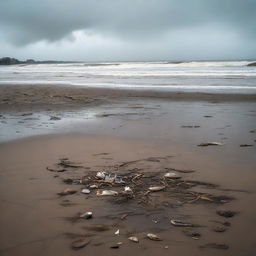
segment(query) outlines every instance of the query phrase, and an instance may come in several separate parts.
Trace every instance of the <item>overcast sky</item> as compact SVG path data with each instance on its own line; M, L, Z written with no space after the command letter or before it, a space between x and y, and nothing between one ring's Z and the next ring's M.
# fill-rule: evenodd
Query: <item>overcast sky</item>
M7 56L16 57L20 59L34 58L43 60L48 59L94 61L127 60L131 61L172 60L235 59L256 59L256 0L0 0L0 57Z

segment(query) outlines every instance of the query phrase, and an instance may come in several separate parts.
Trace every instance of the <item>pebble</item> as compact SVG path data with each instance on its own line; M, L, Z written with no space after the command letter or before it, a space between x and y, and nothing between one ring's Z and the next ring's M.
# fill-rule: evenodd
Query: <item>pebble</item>
M147 238L151 239L149 240L158 241L162 241L162 239L158 236L152 233L148 233L147 236Z
M76 250L79 249L80 249L86 246L90 243L90 240L86 239L78 239L80 240L73 241L71 245L72 249Z

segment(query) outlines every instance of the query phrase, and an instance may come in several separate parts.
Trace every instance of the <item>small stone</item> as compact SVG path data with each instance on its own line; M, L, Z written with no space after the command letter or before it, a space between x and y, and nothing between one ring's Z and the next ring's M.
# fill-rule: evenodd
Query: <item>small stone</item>
M78 191L68 188L63 191L58 193L57 194L61 196L62 196L74 194Z
M221 233L226 231L227 229L223 227L219 226L216 227L212 230L215 232Z
M92 212L87 212L85 213L80 215L79 217L82 218L87 219L91 219L93 215Z
M158 241L162 241L162 239L158 236L152 233L148 233L147 236L147 238L151 239L149 240Z
M225 250L229 249L229 246L225 244L211 243L206 244L199 247L203 248L207 248L218 249Z
M113 244L115 245L111 245L110 248L113 249L117 249L121 246L118 244Z
M130 241L138 243L139 241L139 240L136 236L132 236L128 238Z
M236 215L237 213L238 212L231 211L227 210L229 211L222 210L221 210L217 211L217 213L218 215L226 218L230 218Z
M90 243L90 240L86 239L78 239L80 240L73 241L71 245L72 249L77 250L82 248L86 246Z
M174 172L169 172L164 175L165 178L176 179L180 179L181 177L181 176Z
M149 191L152 192L157 192L162 190L165 189L165 186L151 186L150 188L149 186Z
M90 194L90 190L88 189L83 189L82 188L81 193L86 194Z

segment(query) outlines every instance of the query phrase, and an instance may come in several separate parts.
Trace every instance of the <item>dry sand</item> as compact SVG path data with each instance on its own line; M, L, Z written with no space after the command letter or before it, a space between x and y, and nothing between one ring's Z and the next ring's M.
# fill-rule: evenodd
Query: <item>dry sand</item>
M143 255L246 255L250 256L256 254L255 237L256 209L254 205L255 199L255 127L255 95L162 94L157 95L151 92L121 91L40 87L0 86L0 92L2 121L8 122L13 116L31 112L34 116L39 112L50 110L62 114L62 120L66 119L66 112L72 110L73 115L82 108L90 108L97 109L95 121L89 123L85 121L73 125L69 132L63 132L60 124L55 135L36 136L0 143L0 185L1 207L0 220L1 226L0 255L129 255L134 252ZM104 170L110 172L116 171L121 173L129 171L162 174L166 172L166 168L174 168L180 170L196 170L191 173L180 173L182 180L202 181L219 185L215 188L199 186L188 190L210 194L230 196L236 199L227 203L217 204L204 200L183 203L168 190L150 194L150 203L142 203L135 199L121 203L115 203L107 198L97 197L95 190L88 195L84 195L79 192L86 185L68 185L63 182L62 178L79 178L91 172ZM183 234L184 228L173 227L170 222L171 217L198 224L203 227L193 228L203 236L197 240ZM46 167L53 167L64 156L85 168L71 169L62 173L49 172ZM87 236L91 241L85 248L75 251L71 249L71 242ZM222 209L237 211L238 215L228 219L218 216L215 211ZM74 220L74 216L87 211L93 211L93 218L89 220ZM229 246L227 250L204 248L199 247L209 243L225 244ZM199 142L216 141L223 142L223 146L198 147ZM78 193L62 197L56 195L68 187L76 189ZM155 233L164 240L156 242L145 238L147 233ZM222 233L212 231L217 225L228 229ZM127 239L132 235L138 236L140 243L134 243ZM232 226L226 227L213 221L229 221ZM105 231L96 231L95 226L104 224ZM109 247L118 242L123 242L117 250ZM140 160L116 169L123 162ZM252 144L252 147L240 147L241 144ZM125 220L121 220L122 214L129 214ZM113 235L119 228L120 236ZM50 134L46 127L47 122L43 128ZM152 177L152 184L157 181ZM36 120L41 125L41 120ZM20 125L25 126L26 122Z

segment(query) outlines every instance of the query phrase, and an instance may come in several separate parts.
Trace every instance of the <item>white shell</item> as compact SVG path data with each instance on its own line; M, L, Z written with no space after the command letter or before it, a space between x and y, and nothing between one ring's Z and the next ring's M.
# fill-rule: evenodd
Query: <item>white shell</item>
M174 172L169 172L165 174L164 177L167 178L173 179L177 179L181 178L181 176Z
M90 190L88 189L83 189L82 188L81 193L86 194L90 194Z
M94 189L98 188L98 185L94 184L92 185L90 185L89 188Z
M96 177L101 179L105 179L106 173L104 172L97 172Z
M159 241L163 240L162 239L156 235L151 233L148 233L147 236L150 240Z
M139 239L137 237L133 236L132 236L128 238L129 240L137 243L139 242Z
M118 192L117 191L109 190L105 190L101 191L97 191L97 196L109 196L118 195Z
M132 192L132 190L129 186L125 186L124 189L125 192Z
M164 186L151 186L150 188L149 186L149 191L154 192L160 191L164 189L166 187Z
M120 230L119 229L113 234L118 235L120 234Z

